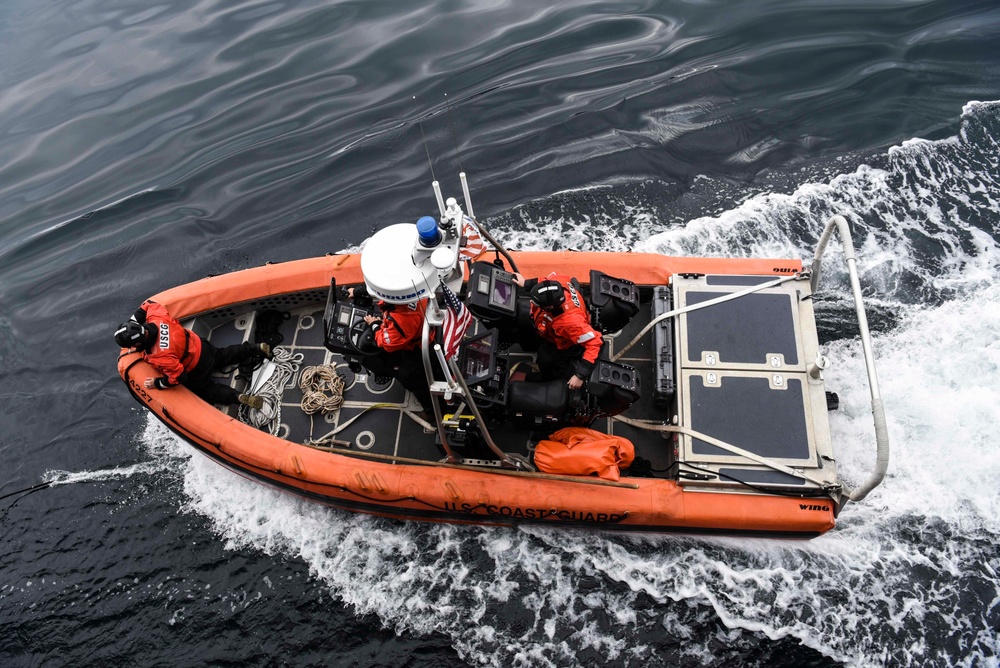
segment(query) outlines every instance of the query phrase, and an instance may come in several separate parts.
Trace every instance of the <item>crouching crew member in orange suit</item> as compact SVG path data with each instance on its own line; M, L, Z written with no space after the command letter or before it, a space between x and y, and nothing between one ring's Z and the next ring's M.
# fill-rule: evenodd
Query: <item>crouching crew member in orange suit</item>
M543 380L566 379L569 389L579 389L590 376L599 355L603 342L602 335L591 326L589 312L582 297L572 284L570 277L553 272L543 280L527 279L516 273L514 281L520 286L531 290L531 300L530 313L536 330L542 341L535 356Z
M228 386L215 383L210 377L214 371L244 362L261 355L270 358L273 352L267 343L251 344L247 342L222 348L218 348L181 325L161 304L148 300L142 304L129 321L120 324L115 333L115 341L121 348L134 348L141 352L144 360L162 375L145 379L144 386L148 389L168 389L182 384L208 403L227 405L241 403L258 410L263 407L263 398L255 395L243 394Z

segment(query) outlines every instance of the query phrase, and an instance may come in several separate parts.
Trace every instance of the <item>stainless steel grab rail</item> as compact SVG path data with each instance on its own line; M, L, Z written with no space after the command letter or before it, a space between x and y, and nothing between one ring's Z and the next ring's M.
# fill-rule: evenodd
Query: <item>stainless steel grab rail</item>
M852 237L846 220L843 216L835 215L828 220L817 246L812 266L811 288L814 294L819 281L821 260L834 229L838 231L841 239L849 274L859 325L861 340L868 377L876 439L877 454L875 469L867 480L856 488L850 489L845 484L841 495L842 503L848 501L860 501L882 482L888 469L889 451L889 443L883 402L879 390L870 335L859 279L857 274L856 259Z

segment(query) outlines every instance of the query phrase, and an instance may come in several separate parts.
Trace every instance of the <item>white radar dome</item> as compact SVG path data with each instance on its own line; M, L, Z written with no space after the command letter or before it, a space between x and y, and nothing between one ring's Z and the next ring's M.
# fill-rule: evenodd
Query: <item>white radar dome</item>
M391 225L375 233L363 248L361 255L361 267L369 293L373 296L390 303L411 303L432 295L439 284L438 271L431 262L425 262L420 268L414 264L413 254L418 236L417 227L411 223Z

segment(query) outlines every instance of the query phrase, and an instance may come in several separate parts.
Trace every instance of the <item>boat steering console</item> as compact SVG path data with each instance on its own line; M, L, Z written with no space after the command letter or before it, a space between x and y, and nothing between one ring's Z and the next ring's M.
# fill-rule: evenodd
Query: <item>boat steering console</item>
M345 291L338 290L335 279L331 279L331 283L323 319L324 329L324 345L329 351L342 355L349 364L357 364L364 358L378 353L378 348L375 342L373 329L365 321L365 316L376 315L372 299L366 295L358 297L352 300L348 299Z

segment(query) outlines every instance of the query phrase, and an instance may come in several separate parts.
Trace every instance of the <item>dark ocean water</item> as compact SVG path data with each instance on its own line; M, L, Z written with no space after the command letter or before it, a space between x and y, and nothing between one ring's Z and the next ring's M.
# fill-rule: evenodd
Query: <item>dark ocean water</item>
M865 2L319 2L6 0L0 14L0 496L49 480L54 486L0 505L0 666L575 666L998 666L1000 619L1000 342L1000 10L995 1ZM889 477L865 502L845 509L837 530L810 542L604 535L539 529L495 529L407 524L331 511L253 485L196 456L137 408L117 376L111 332L146 296L205 275L357 247L376 229L432 212L431 169L449 193L458 193L458 169L469 172L477 212L510 247L638 250L674 254L811 257L823 219L842 212L854 227L893 446ZM831 417L844 475L864 480L875 458L867 392L844 271L831 258L817 312L842 410Z

